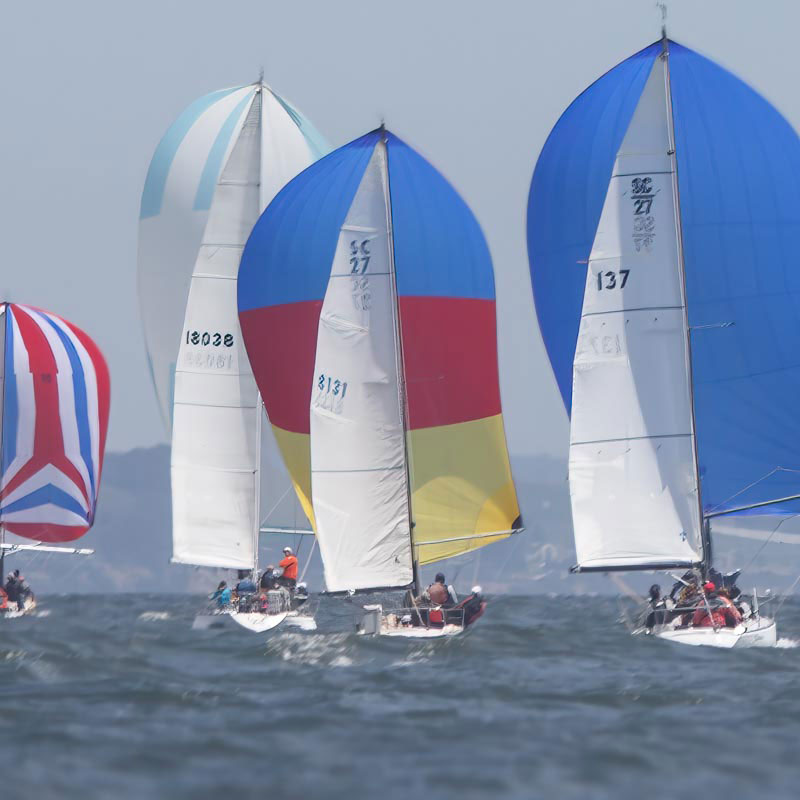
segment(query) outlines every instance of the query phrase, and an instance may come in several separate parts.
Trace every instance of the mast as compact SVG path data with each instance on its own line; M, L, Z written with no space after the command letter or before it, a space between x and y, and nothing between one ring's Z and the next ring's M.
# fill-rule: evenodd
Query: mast
M261 450L262 416L265 412L261 393L259 389L256 400L255 441L254 502L254 519L253 542L254 551L253 580L257 579L259 560L259 547L261 523L260 515L261 499ZM264 71L261 67L255 95L260 95L261 104L259 112L258 131L259 150L258 155L258 202L257 217L261 214L264 207L264 194L262 172L264 161L263 153L264 107L263 91L264 87Z
M669 42L666 31L666 25L662 24L662 51L661 56L664 74L669 148L668 154L671 160L676 234L683 320L686 333L685 342L691 428L694 478L698 508L698 519L701 526L701 538L703 549L702 572L706 574L711 562L710 523L704 518L697 443L691 337L691 328L689 323L682 227L678 173L669 63ZM665 19L666 8L662 5L662 19Z
M419 590L419 581L417 555L414 545L410 466L408 447L408 410L403 351L403 341L400 323L400 313L395 260L390 182L388 163L388 149L385 125L382 120L380 128L381 135L380 144L384 149L385 191L385 202L387 217L388 252L389 252L394 320L393 319L396 342L395 352L397 368L399 400L403 430L403 447L406 482L407 504L409 519L409 532L412 561L412 575L413 593L417 594Z

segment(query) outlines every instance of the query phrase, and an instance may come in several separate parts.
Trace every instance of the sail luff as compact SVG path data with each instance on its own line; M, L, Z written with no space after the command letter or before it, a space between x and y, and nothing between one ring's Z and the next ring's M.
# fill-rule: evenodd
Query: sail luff
M406 386L402 331L397 283L393 227L389 156L385 128L381 128L382 133L379 145L383 150L384 194L386 210L386 220L392 296L393 324L395 336L395 354L397 377L398 398L403 428L403 446L408 518L409 537L411 549L413 589L415 593L419 590L418 559L418 550L414 543L414 531L411 468L408 432L409 428L408 397Z
M674 121L669 63L669 43L665 26L662 31L662 53L660 57L663 65L669 149L672 171L673 200L675 208L675 225L685 337L685 345L687 372L687 383L689 391L689 403L694 475L699 519L702 527L701 543L703 562L707 568L711 560L710 526L704 518L696 428L691 332L688 315L688 298L686 284L686 275L678 174L678 165L674 126Z

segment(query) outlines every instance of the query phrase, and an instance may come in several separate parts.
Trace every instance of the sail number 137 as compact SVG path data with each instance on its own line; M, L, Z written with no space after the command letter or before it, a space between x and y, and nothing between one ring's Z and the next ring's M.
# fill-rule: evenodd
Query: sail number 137
M598 272L597 277L597 285L598 291L604 290L609 290L617 288L623 289L625 287L630 271L629 269L621 269L617 272L613 271Z

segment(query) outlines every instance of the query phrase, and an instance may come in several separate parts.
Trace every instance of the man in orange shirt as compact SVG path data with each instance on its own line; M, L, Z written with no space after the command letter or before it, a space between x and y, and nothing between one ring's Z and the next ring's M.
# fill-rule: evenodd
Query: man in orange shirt
M291 589L295 588L298 574L298 559L293 554L291 547L288 546L283 548L284 558L280 561L278 566L283 569L283 574L278 580L279 584Z

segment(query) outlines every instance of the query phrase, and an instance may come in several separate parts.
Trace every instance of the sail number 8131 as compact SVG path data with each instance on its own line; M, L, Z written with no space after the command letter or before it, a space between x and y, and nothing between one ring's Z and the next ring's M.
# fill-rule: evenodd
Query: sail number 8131
M617 272L613 271L598 272L597 277L597 287L598 291L604 290L611 290L617 288L623 289L626 285L630 270L628 269L621 269Z

